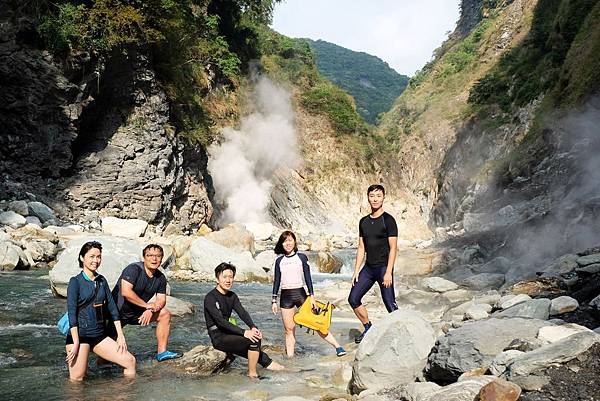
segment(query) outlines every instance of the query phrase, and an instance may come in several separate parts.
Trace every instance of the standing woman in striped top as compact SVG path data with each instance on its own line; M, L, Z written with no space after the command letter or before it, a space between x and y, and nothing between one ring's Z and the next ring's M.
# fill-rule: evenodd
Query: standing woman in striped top
M272 313L276 315L278 311L277 302L278 293L281 286L280 308L285 331L286 353L289 358L294 357L295 340L295 323L293 319L295 312L304 302L309 295L314 309L316 306L307 255L298 252L296 237L292 231L284 231L280 236L274 250L276 254L281 255L276 259L275 268L272 301ZM347 353L330 332L325 335L317 333L327 342L335 348L337 356L342 356ZM305 285L308 290L308 295L305 290Z

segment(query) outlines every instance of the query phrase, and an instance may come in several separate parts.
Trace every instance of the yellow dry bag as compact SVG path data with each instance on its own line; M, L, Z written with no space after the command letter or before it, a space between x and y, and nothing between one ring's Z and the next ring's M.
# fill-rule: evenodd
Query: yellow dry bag
M317 308L313 311L310 297L307 298L294 316L294 322L299 325L313 330L318 331L324 335L328 334L332 316L332 312L334 308L334 305L330 303L323 303L319 301L315 301Z

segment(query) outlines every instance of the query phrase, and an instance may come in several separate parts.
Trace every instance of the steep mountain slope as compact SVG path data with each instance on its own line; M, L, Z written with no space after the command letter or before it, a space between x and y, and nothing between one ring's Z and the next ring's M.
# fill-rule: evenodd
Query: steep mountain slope
M353 96L356 102L358 112L365 120L373 124L377 123L379 114L389 110L396 99L407 86L409 78L396 72L387 63L375 56L362 52L356 52L326 41L305 39L309 44L314 53L319 72Z
M409 211L429 220L431 229L437 229L438 239L458 238L463 243L478 243L487 255L501 254L520 259L532 268L544 259L595 244L600 240L596 209L598 170L595 165L597 150L597 131L593 127L598 118L598 106L594 97L600 87L598 1L552 1L519 0L492 2L463 2L463 6L479 12L479 21L470 31L460 27L436 53L436 57L411 82L390 113L384 117L380 133L398 148L400 180L421 203L421 209Z

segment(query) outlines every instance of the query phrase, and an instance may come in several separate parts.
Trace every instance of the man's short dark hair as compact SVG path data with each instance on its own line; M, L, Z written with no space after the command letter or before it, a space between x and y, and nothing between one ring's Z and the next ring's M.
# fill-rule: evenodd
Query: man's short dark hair
M235 278L236 271L236 267L230 263L222 262L215 269L215 277L218 278L221 273L226 270L232 270L234 276Z
M384 187L380 184L372 184L374 185L370 185L367 190L367 195L371 193L372 192L379 190L380 191L385 195L385 191Z
M164 255L164 251L162 247L160 245L156 244L148 244L143 250L143 256L145 257L148 250L152 249L156 249L160 251L161 255L161 259Z

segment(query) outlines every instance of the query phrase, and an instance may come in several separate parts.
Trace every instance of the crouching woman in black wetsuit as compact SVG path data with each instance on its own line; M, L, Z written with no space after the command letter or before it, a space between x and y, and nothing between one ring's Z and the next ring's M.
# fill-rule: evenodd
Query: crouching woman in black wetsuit
M257 378L257 363L269 370L284 370L285 367L274 361L265 353L261 349L262 334L255 325L247 311L242 306L237 295L231 290L234 280L236 270L234 266L228 263L221 263L215 269L215 275L217 283L216 288L207 293L204 299L204 309L205 319L210 339L215 349L240 356L248 359L248 377ZM251 329L245 330L230 322L232 310L242 319Z
M135 357L127 351L126 341L121 327L119 314L111 293L107 280L97 272L101 263L102 245L95 241L84 243L79 253L79 266L83 271L70 279L67 291L67 303L70 329L66 339L67 360L70 380L81 381L85 377L88 363L88 358L90 350L100 357L123 367L125 376L135 376L136 362ZM106 305L110 319L114 321L117 333L116 341L109 337L105 327L104 305Z

